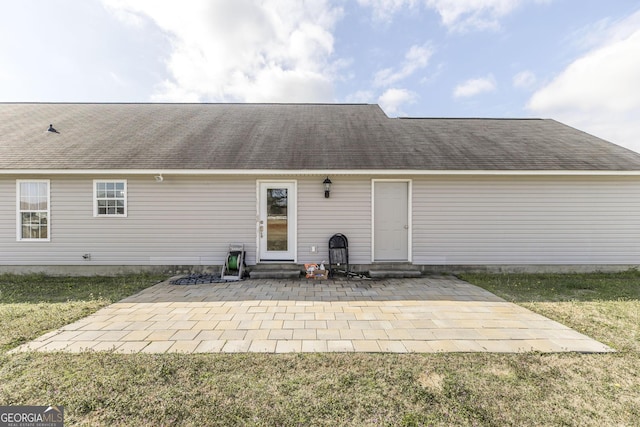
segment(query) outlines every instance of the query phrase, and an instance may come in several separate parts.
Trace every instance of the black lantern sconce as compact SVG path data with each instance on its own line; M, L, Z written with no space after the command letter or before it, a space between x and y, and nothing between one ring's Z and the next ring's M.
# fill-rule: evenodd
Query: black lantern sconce
M330 197L330 193L332 182L329 178L328 176L323 182L324 188L324 196L325 198L329 198Z

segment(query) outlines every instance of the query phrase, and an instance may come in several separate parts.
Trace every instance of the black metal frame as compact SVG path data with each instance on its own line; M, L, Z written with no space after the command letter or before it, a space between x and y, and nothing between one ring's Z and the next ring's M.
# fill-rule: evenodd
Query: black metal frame
M332 278L335 272L342 272L347 276L349 273L349 264L348 241L347 237L343 234L337 233L330 238L328 243L329 257L329 274ZM338 270L333 267L339 267L344 264L347 268L344 270Z

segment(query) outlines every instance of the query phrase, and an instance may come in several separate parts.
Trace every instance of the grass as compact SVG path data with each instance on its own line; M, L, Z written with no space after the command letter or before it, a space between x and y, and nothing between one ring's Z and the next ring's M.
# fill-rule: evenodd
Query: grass
M536 311L543 309L567 325L579 329L588 328L592 317L598 325L590 335L621 350L613 354L300 354L273 354L127 355L104 352L79 354L41 353L0 354L0 405L49 404L64 405L67 425L373 425L388 426L451 425L523 426L530 425L636 425L640 415L640 356L637 332L640 284L640 274L633 272L614 275L469 275L464 278ZM51 324L63 321L56 312L79 303L86 311L154 282L146 278L135 277L86 279L60 279L66 285L52 286L52 278L0 276L0 311L11 305L31 306L30 316L41 310ZM24 336L37 336L49 328L33 323L26 322ZM10 332L14 325L3 310L0 317L4 329ZM42 287L41 296L33 298L27 289L31 280L35 288ZM22 287L5 284L22 279ZM122 294L108 293L119 286ZM55 309L45 310L55 300Z
M636 270L630 270L625 272L616 273L562 274L558 273L540 274L465 274L460 277L480 286L510 301L518 303L525 302L601 301L640 300L640 273Z
M640 272L634 270L619 273L567 274L510 274L506 275L484 274L464 274L462 278L484 288L509 301L513 302L558 321L621 351L640 352Z
M37 275L6 275L0 275L0 304L23 303L66 303L71 301L80 302L103 300L109 303L120 300L164 279L163 276L145 275L147 274L109 277L94 276L88 277L64 277Z
M48 277L41 275L1 275L0 280L0 316L3 331L0 335L0 351L5 351L36 338L45 332L52 330L86 316L105 306L137 292L159 281L162 277L144 275L120 277Z
M593 356L529 354L525 355L441 354L436 355L346 354L267 355L263 354L167 355L119 355L108 353L89 353L84 355L32 353L13 356L3 364L0 390L3 404L56 402L65 406L68 422L90 425L430 425L634 425L640 415L638 404L638 364L618 355L605 358L606 362Z

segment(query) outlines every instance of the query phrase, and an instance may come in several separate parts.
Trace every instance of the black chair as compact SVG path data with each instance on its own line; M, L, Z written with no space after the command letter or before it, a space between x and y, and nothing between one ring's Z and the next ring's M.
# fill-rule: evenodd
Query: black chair
M339 233L333 235L329 240L328 246L329 248L329 274L332 278L335 272L342 272L348 275L349 271L349 264L348 241L347 237ZM343 265L347 266L345 270L337 270L337 268Z

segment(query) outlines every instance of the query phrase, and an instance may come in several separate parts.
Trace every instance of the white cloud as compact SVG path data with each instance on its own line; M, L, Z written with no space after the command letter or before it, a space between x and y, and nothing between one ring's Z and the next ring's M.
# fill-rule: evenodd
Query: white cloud
M427 7L433 9L440 15L443 25L452 30L457 31L496 29L500 27L499 20L528 0L397 0L358 0L359 5L372 8L374 18L384 21L389 21L395 13L404 8L412 8L422 4ZM532 0L537 3L551 1L549 0Z
M425 68L428 64L429 60L433 53L433 48L428 44L420 46L418 45L412 45L405 55L405 60L398 69L388 68L378 71L374 77L374 86L389 86L394 84L397 82L410 76L420 69Z
M533 95L527 105L530 110L540 115L554 118L640 152L640 94L637 90L640 71L640 12L600 33L601 44L574 61L548 84Z
M526 89L530 88L535 85L537 79L534 73L528 70L517 73L513 78L513 86L517 88Z
M414 45L409 48L405 55L404 61L396 68L385 68L375 73L373 85L378 88L388 88L378 98L378 102L383 110L390 116L394 116L404 114L401 110L401 105L417 102L418 96L415 92L404 89L389 87L411 76L419 70L425 68L428 64L433 52L431 45L427 43L423 45ZM368 98L372 98L372 91L361 91L356 94L362 99Z
M350 94L346 97L345 102L350 103L372 103L375 97L373 92L368 90L361 90L354 93Z
M358 3L362 6L370 7L373 11L373 15L375 19L383 21L389 21L394 13L403 8L408 7L413 7L420 2L417 0L358 0Z
M103 0L108 9L127 24L139 25L139 21L151 19L171 40L172 50L166 64L171 78L159 85L153 99L157 101L197 101L276 102L333 102L333 84L336 67L332 61L334 39L331 32L343 11L326 0L295 2L284 0L266 0L259 2L244 0L212 2L208 0L191 0L185 3L166 0Z
M455 98L463 98L470 97L478 95L482 93L494 91L496 89L496 85L495 80L492 75L487 76L487 77L471 79L464 82L457 86L456 87L453 94Z
M525 0L426 0L427 5L437 10L441 17L443 24L450 29L460 31L466 31L472 29L495 29L499 28L499 20L510 13Z
M381 95L378 100L379 105L388 116L397 116L403 114L400 108L403 104L414 103L417 97L415 93L406 89L390 88Z

